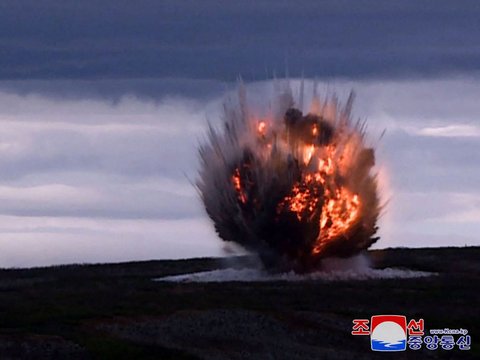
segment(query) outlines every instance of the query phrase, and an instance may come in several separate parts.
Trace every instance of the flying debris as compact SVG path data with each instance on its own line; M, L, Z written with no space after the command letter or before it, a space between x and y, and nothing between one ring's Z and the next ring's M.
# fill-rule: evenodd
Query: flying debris
M296 104L289 86L278 92L273 100L274 106L267 116L256 116L248 106L245 88L241 85L238 102L225 104L223 129L217 130L210 123L207 141L199 147L201 165L197 186L207 212L220 238L237 243L249 250L258 253L266 268L274 270L294 270L298 272L306 272L318 269L324 257L347 257L359 253L378 240L376 223L381 209L377 188L376 176L372 173L375 162L374 149L366 145L365 122L351 120L353 93L342 107L334 95L321 101L315 94L308 112L302 110L303 94L299 96L301 100Z

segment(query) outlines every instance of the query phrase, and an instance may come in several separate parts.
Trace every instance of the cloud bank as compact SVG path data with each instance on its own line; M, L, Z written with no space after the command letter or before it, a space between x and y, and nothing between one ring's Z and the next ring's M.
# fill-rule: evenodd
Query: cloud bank
M7 0L0 3L0 79L32 79L181 78L234 80L239 74L251 81L262 79L276 71L281 74L288 70L292 76L346 77L350 78L431 77L462 73L478 72L480 68L480 41L478 21L480 9L475 0L456 2L445 0L394 0L386 2L381 0L341 0L329 1L303 0L281 2L274 0L247 0L239 2L220 2L215 0L193 1L163 1L139 0L134 2L107 0L61 1Z

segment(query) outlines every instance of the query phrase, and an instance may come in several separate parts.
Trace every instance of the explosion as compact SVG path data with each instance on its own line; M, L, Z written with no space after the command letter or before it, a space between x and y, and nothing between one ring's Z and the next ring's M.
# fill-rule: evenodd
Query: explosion
M322 101L314 94L310 110L306 114L302 111L303 93L301 89L299 105L295 103L290 86L275 95L273 106L266 116L255 116L247 104L246 90L240 86L238 103L225 104L224 110L223 129L217 131L210 123L207 140L199 149L201 163L197 186L208 215L213 221L218 234L224 241L232 241L258 254L267 268L303 272L319 268L322 259L328 257L347 257L359 253L378 240L376 222L380 212L376 175L371 173L375 162L373 148L367 146L365 136L365 122L351 120L353 93L343 107L333 95Z

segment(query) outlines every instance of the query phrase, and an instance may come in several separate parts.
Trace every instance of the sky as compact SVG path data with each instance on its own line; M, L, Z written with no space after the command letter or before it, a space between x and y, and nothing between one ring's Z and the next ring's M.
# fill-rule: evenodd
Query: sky
M357 94L353 114L368 120L370 139L376 145L383 199L388 202L380 223L380 239L375 248L480 245L480 101L480 5L475 1L246 1L241 3L213 1L81 1L7 1L0 2L0 267L20 267L72 263L105 262L226 255L225 244L218 239L191 182L195 180L198 163L196 149L205 132L207 120L220 122L223 99L236 93L237 79L242 76L252 101L267 103L273 77L289 77L294 89L302 76L309 87L317 79L321 95L335 91L344 100L352 88ZM378 141L383 129L387 134Z

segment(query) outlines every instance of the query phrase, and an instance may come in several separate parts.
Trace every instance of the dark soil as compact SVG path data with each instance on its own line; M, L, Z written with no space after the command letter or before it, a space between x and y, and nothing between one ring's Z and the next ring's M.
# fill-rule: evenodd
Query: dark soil
M156 261L95 265L73 265L44 268L0 270L0 359L361 359L392 358L391 354L375 353L370 350L369 336L351 336L352 320L379 314L397 314L416 319L423 318L427 328L467 328L472 338L472 350L425 350L396 353L395 358L457 359L480 358L480 247L463 248L391 249L369 252L376 268L397 267L436 272L440 275L425 278L388 280L245 283L174 283L156 282L151 279L164 276L216 269L226 267L223 259L197 259L173 261ZM250 258L237 258L236 266L250 266Z

